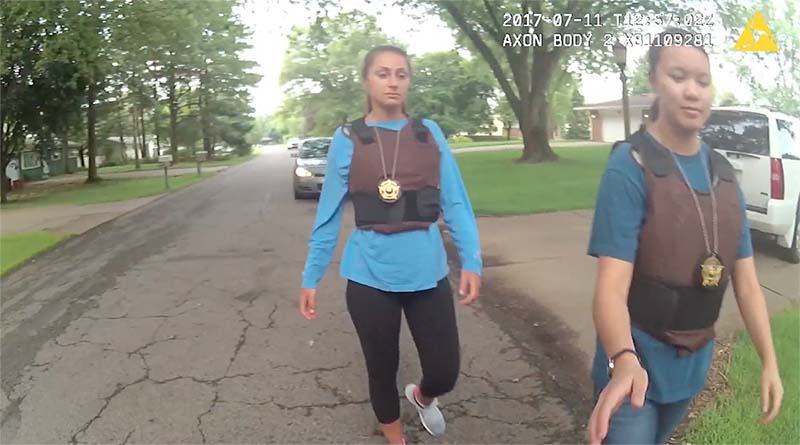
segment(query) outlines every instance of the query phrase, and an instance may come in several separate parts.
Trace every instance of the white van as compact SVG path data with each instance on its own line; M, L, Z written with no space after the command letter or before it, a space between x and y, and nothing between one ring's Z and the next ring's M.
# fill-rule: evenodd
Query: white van
M746 202L747 216L751 229L771 235L787 252L788 260L794 263L800 262L800 176L800 119L778 112L762 108L744 107L714 107L705 128L700 132L703 141L726 157L734 168Z

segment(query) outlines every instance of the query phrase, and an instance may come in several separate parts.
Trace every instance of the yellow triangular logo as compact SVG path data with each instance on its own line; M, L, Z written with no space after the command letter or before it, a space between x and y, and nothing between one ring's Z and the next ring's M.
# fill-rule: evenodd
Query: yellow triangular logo
M758 10L748 21L734 47L734 49L741 51L757 51L774 52L779 50L775 42L775 38L768 25Z

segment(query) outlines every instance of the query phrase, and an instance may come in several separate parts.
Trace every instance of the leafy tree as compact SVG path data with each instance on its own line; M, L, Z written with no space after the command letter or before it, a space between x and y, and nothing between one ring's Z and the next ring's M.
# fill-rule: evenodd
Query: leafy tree
M586 111L574 111L569 117L567 124L566 138L574 140L588 140L590 137L589 122L589 113ZM576 90L574 95L572 97L572 108L584 105L584 98L580 92Z
M516 116L523 134L524 148L521 160L533 162L550 161L558 159L549 144L550 126L548 112L552 97L548 96L553 78L564 66L579 65L586 70L599 70L610 66L610 50L604 46L603 34L607 32L616 35L619 31L613 14L644 13L651 11L679 11L676 2L665 0L651 0L597 3L572 0L554 0L535 2L490 1L482 0L406 0L402 3L425 14L435 13L459 33L460 41L489 65ZM584 18L594 22L597 17L600 26L590 28L595 38L587 48L558 46L557 41L564 34L587 33ZM530 14L532 26L506 27L504 14ZM514 46L513 33L528 34L530 30L543 45ZM567 20L554 24L536 20L537 14L551 16L559 13L568 13L582 21Z
M462 132L473 133L486 128L491 122L491 108L487 99L494 98L493 79L486 69L475 61L466 60L455 51L430 53L414 59L414 73L412 77L412 88L409 95L410 114L430 118L436 121L446 135Z
M508 141L510 138L510 133L513 126L517 121L514 113L508 101L502 98L499 103L495 110L495 114L497 117L503 124L504 131L506 132L506 137Z
M648 62L645 54L638 62L628 80L628 87L631 95L640 95L650 93L649 77L648 72Z
M800 115L800 39L800 29L797 25L800 20L800 6L796 0L789 0L785 2L762 2L758 4L741 0L715 0L719 15L728 34L726 42L730 42L731 49L738 39L748 21L759 10L773 34L778 48L778 52L758 52L726 51L727 58L736 66L738 77L748 84L752 91L756 104L771 106L789 114Z
M291 134L304 136L309 135L329 135L339 126L366 111L364 95L360 79L360 66L365 55L370 49L379 44L396 44L379 31L374 17L355 11L329 18L321 17L310 26L294 28L289 37L289 49L285 55L283 69L280 79L287 93L287 98L281 109L281 119Z

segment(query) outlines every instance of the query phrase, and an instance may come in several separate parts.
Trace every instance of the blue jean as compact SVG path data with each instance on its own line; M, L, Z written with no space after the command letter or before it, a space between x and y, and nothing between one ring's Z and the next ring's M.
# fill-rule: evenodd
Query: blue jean
M603 443L608 445L625 444L666 444L675 429L681 422L687 414L691 399L688 399L666 404L657 403L646 399L643 408L634 408L629 401L624 402L612 416L610 420L608 433Z

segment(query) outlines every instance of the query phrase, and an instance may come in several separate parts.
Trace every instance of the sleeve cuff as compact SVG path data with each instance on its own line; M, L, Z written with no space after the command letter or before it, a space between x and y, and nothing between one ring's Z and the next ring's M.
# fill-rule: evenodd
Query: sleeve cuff
M604 256L610 257L627 262L634 263L636 259L636 252L631 253L629 252L622 252L617 249L612 248L608 246L591 246L587 253L590 256L597 258Z
M479 275L482 275L482 262L479 256L478 258L462 259L462 270L464 271L473 272Z
M302 283L302 288L309 289L315 289L317 286L318 280L309 277L303 276Z

